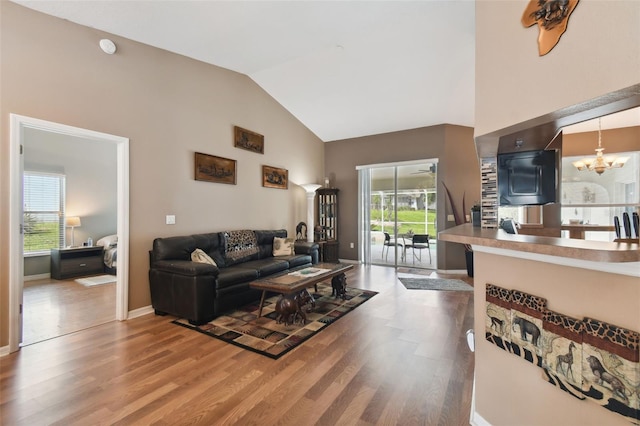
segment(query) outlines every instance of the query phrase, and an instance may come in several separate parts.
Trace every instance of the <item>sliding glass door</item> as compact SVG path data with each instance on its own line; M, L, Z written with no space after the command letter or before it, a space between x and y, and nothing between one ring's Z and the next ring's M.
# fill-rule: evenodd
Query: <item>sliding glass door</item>
M416 162L394 163L359 167L359 183L360 201L359 205L360 259L364 264L373 264L435 269L437 265L436 258L436 241L437 231L436 227L437 195L437 159Z

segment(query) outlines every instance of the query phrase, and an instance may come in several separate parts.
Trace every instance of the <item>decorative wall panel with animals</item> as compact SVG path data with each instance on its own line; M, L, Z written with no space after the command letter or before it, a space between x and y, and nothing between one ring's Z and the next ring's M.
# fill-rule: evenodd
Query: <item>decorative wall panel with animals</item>
M514 290L508 290L492 284L486 284L486 300L485 331L486 339L497 346L541 367L545 380L578 398L594 402L626 418L636 424L640 424L640 333L590 318L576 319L548 309L546 299Z
M487 340L504 350L511 351L510 347L511 311L511 291L491 284L486 284L486 316L485 327Z

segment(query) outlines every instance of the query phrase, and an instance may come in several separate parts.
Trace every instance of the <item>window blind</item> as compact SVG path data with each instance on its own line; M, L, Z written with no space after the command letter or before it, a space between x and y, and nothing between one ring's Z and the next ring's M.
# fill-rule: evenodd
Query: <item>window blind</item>
M23 175L23 212L24 242L23 249L24 253L46 252L53 248L63 248L65 244L65 228L64 224L65 212L65 175L57 174L25 171Z

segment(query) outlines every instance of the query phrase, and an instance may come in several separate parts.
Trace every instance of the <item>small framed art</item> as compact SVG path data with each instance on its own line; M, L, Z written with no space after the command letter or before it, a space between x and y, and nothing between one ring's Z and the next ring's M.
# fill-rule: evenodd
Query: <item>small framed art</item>
M234 160L196 152L195 155L195 180L205 181L217 183L236 184L236 166L237 162Z
M264 154L264 136L249 130L247 130L237 126L234 126L234 146L240 148L248 150L257 153Z
M263 172L262 185L263 187L283 189L288 189L288 170L269 166L262 166Z

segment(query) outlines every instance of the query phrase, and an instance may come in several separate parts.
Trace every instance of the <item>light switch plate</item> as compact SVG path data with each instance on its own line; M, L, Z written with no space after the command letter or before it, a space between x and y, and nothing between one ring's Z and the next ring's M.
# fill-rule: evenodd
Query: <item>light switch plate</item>
M166 215L166 224L168 225L172 225L176 223L175 221L176 221L175 215Z
M451 222L455 221L454 215L450 215L452 214L448 215L447 216L447 221Z

